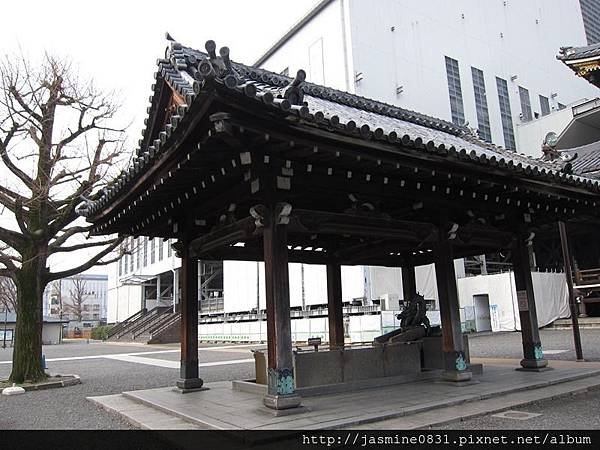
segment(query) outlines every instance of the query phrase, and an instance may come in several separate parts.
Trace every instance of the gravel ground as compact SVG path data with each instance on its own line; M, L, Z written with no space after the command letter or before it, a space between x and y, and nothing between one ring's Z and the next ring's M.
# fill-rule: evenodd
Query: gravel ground
M515 358L523 358L521 332L507 332L505 333L492 333L469 337L469 345L471 356L482 357ZM576 360L573 341L573 335L571 330L549 330L540 330L540 337L544 351L553 350L568 350L567 352L554 354L549 353L545 354L546 359ZM591 361L600 361L600 329L582 329L581 336L584 359Z
M86 399L86 397L120 393L129 390L154 388L173 385L178 376L178 370L102 358L92 359L48 362L49 371L56 373L75 373L81 376L82 384L65 388L29 392L19 396L0 396L0 429L131 429L130 425L113 415L98 408ZM150 346L124 346L98 343L82 344L69 343L64 345L43 347L48 358L105 354L128 353L163 350L169 348ZM201 376L207 382L248 378L252 376L254 371L252 363L230 365L201 368ZM233 359L247 359L251 354L224 351L204 351L200 350L200 360L204 362ZM10 364L1 364L0 369L0 378L6 378L10 372ZM0 350L0 361L10 360L9 350ZM147 357L163 357L172 353L151 355Z
M520 420L496 417L489 415L463 421L450 423L434 429L462 430L511 429L524 429L531 430L544 429L581 430L595 430L600 429L600 418L598 414L598 406L600 402L600 391L589 392L558 399L550 399L516 408L512 410L533 413L542 414L527 420Z

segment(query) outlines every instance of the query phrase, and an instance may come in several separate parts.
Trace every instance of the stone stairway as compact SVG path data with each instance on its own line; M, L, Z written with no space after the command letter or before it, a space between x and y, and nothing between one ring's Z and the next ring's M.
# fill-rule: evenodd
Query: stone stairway
M143 310L135 314L129 318L115 326L109 333L108 341L117 342L141 342L150 344L161 343L172 343L179 342L180 337L179 330L181 317L179 312L174 313L170 307L166 307L158 306L149 311Z

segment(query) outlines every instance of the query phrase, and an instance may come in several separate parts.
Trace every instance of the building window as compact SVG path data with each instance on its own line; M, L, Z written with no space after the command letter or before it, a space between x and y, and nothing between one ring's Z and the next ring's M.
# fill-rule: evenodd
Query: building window
M121 276L123 275L123 256L121 256L118 261L118 275Z
M519 94L521 106L521 118L523 122L531 121L533 117L532 114L531 104L530 100L529 91L523 87L519 86Z
M594 44L600 42L600 4L595 0L580 0L580 4L584 26L586 36L588 45Z
M148 239L149 238L145 237L143 239L143 266L146 267L148 262L148 257L147 259L148 253Z
M167 256L170 257L172 256L172 250L171 243L171 239L168 239L167 242Z
M488 108L486 96L484 76L482 70L472 67L472 73L476 110L477 115L479 136L487 142L491 142L492 138L490 124Z
M508 88L506 80L496 77L496 83L497 87L503 132L505 148L515 150L516 147L515 142L513 125L510 104Z
M549 100L546 96L539 95L539 96L541 111L542 116L544 116L550 114L550 109Z
M161 261L163 260L163 255L164 249L163 251L164 243L160 238L158 241L158 260Z
M460 80L460 76L458 62L455 60L446 56L445 58L447 75L452 122L458 125L462 125L465 123L464 110Z
M156 254L155 253L155 239L153 238L151 238L149 242L150 244L150 263L153 264L155 263Z

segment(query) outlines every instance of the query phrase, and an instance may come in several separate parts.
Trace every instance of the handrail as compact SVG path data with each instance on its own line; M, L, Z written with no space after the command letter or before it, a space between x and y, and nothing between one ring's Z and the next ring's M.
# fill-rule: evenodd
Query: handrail
M171 316L157 327L151 331L151 338L153 338L164 331L170 327L175 323L180 321L181 319L181 313L171 313Z
M146 313L148 309L144 308L122 321L117 324L110 329L107 334L108 339L116 334L131 323L135 321Z
M148 312L148 314L138 323L134 323L131 328L127 329L124 334L130 333L132 334L136 332L165 311L170 308L162 306L157 306Z
M154 317L146 321L134 330L133 329L131 333L134 340L138 335L141 335L149 330L151 330L167 316L171 313L171 307L166 310L161 311L154 315Z

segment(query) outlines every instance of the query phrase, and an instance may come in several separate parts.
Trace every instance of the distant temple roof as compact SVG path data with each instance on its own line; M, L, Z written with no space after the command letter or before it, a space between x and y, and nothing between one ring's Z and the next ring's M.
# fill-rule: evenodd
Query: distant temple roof
M598 71L600 68L600 43L591 45L580 47L562 47L557 58L562 61L578 75L586 79L591 83L600 88L600 78L598 75Z
M413 148L446 160L453 159L466 161L476 165L492 167L505 171L507 175L523 172L550 182L582 187L599 193L598 181L566 173L558 163L526 156L480 140L473 130L437 118L305 81L305 71L299 71L295 79L261 69L233 62L229 58L229 48L223 47L217 57L215 43L208 40L205 53L171 41L164 58L157 61L158 67L146 124L137 154L129 168L118 177L94 200L80 206L79 213L85 216L95 216L123 193L127 193L139 178L160 160L161 151L172 146L180 125L185 130L193 119L187 112L193 105L196 111L200 100L209 98L212 92L237 99L236 103L252 102L254 108L261 108L267 113L332 133L367 140L385 141L394 152L402 153L407 148ZM160 103L159 99L165 82L180 100L173 107L174 112L164 127L156 124L157 111L166 109L168 105Z
M571 163L573 172L587 177L600 179L600 141L575 148L561 150L560 155L568 159L572 159Z

